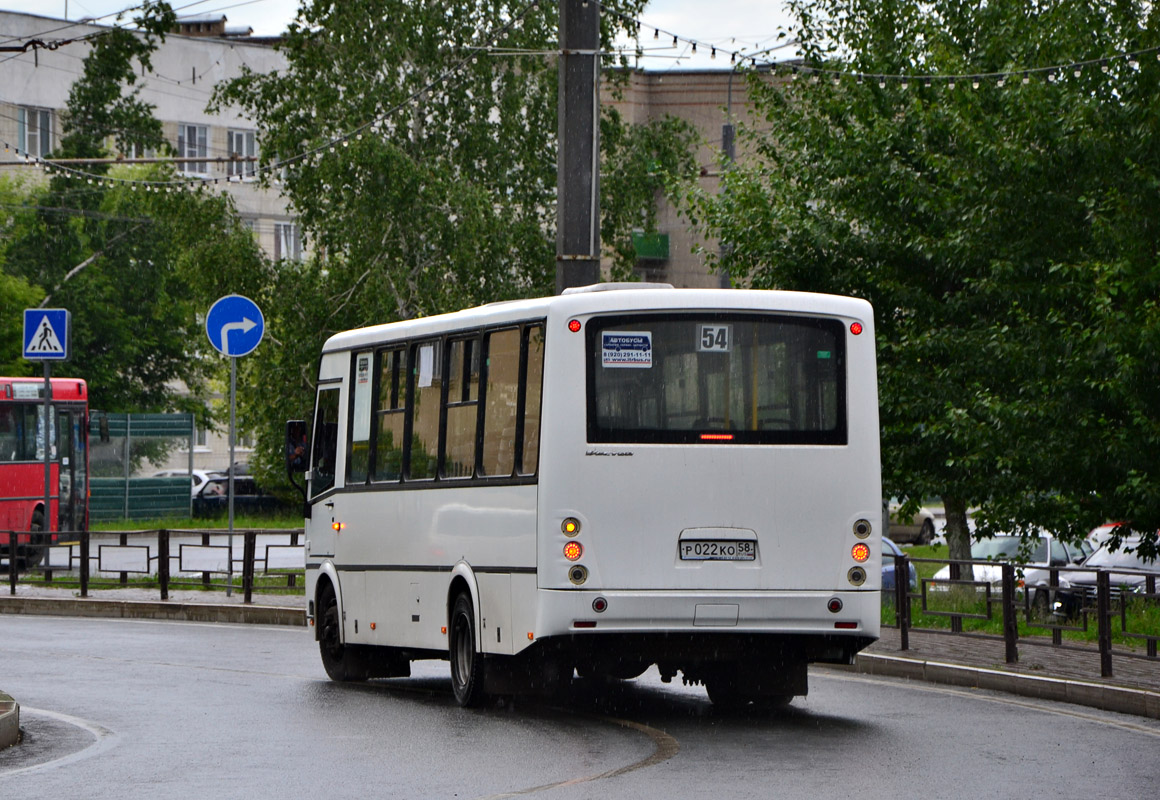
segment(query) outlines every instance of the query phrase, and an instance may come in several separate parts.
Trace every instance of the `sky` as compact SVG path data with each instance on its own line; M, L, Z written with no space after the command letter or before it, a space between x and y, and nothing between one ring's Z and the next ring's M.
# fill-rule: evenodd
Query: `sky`
M790 18L780 0L652 0L641 15L641 44L648 56L638 65L649 70L704 68L729 68L729 59L721 56L711 60L708 50L715 46L724 50L756 53L779 44L778 31L789 24ZM256 35L274 35L283 32L295 15L300 0L170 0L179 16L214 14L225 14L230 26L251 26ZM133 5L132 0L0 0L0 9L77 20L87 17L98 18L101 23L113 24L117 12ZM769 54L774 59L788 58L793 54L788 47ZM687 40L699 42L695 57ZM654 40L652 31L658 28L665 32ZM674 34L681 40L675 48L671 45ZM612 6L616 0L605 0Z

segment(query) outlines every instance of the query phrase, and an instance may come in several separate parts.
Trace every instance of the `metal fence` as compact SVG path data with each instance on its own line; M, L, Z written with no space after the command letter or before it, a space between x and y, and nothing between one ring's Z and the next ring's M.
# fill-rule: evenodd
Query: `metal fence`
M7 558L6 570L11 594L16 594L17 584L56 587L79 587L81 597L88 597L91 588L129 587L133 575L146 588L158 588L161 600L168 600L171 588L234 591L229 576L239 575L244 603L251 603L254 592L301 593L304 567L303 529L255 529L235 530L233 536L221 529L158 529L104 533L84 531L60 533L60 538L68 543L48 547L43 561L34 565L20 563L26 558Z
M119 414L94 411L90 415L90 443L89 464L92 491L89 516L93 520L133 519L155 519L172 515L191 515L191 487L188 473L193 471L196 427L194 416L188 413ZM187 477L152 478L152 473L167 466L185 470Z
M1129 613L1132 608L1157 610L1160 606L1156 575L1136 571L1065 567L1042 568L1051 577L1042 587L1025 587L1020 577L1021 569L1018 564L971 560L926 559L885 554L894 559L895 581L893 596L894 626L900 630L900 650L909 650L909 631L944 633L1003 641L1007 664L1018 663L1020 644L1090 652L1090 648L1063 639L1065 632L1087 633L1094 623L1102 678L1113 678L1113 658L1158 660L1157 649L1160 634L1130 628L1147 613ZM949 565L950 579L920 578L917 590L911 590L907 578L911 563ZM1096 579L1094 592L1068 592L1059 580L1071 573L1094 574ZM1001 567L1001 577L996 587L989 581L962 579L965 565ZM964 620L1000 621L1001 634L964 630ZM914 604L924 619L947 619L947 628L915 626ZM1113 646L1116 635L1143 644L1143 653ZM1077 606L1067 611L1055 608L1055 599L1066 595L1075 600ZM1046 591L1051 601L1046 607L1033 605L1033 592ZM942 597L966 597L969 601L957 609ZM1020 637L1020 625L1038 635ZM1133 589L1125 588L1130 575ZM884 591L884 606L889 597Z

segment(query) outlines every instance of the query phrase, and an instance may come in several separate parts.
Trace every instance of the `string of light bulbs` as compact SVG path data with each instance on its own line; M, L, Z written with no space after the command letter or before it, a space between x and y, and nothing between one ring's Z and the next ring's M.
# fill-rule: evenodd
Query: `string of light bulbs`
M1094 68L1107 75L1117 63L1138 71L1142 58L1153 57L1160 61L1160 45L1101 57L1041 67L1016 68L1004 71L953 74L937 73L912 74L861 72L758 59L786 44L755 52L738 49L734 50L682 35L648 23L597 0L587 0L609 14L614 15L639 38L643 30L652 29L654 40L671 39L673 48L684 44L694 56L699 49L709 51L710 59L727 56L735 69L761 69L793 81L803 76L813 83L826 79L836 85L846 82L858 84L875 83L881 88L893 83L906 90L911 84L952 89L963 83L977 89L985 82L998 86L1028 84L1039 78L1053 84L1071 75L1077 78ZM533 9L540 5L541 0L531 0L516 15L483 38L483 44L467 48L465 55L407 98L381 113L372 120L296 154L228 176L202 177L187 174L176 180L152 181L95 174L43 159L4 142L5 152L13 151L27 163L41 168L51 174L57 173L85 180L90 184L104 186L127 184L148 191L198 190L209 186L243 182L271 175L275 184L281 183L278 176L284 169L306 160L336 153L369 132L377 134L384 122L440 85L450 84L466 65L480 55L498 51L501 39ZM209 157L197 161L214 162L232 161ZM497 53L515 55L516 51Z
M648 23L598 0L589 0L606 12L616 16L639 36L651 29L654 41L671 40L671 47L686 46L692 56L708 50L711 59L728 57L731 65L737 68L763 69L777 75L793 78L804 76L839 83L877 83L882 89L888 84L897 84L903 88L913 84L932 87L936 84L954 88L961 83L977 88L984 82L992 82L1000 88L1010 83L1027 84L1039 77L1053 83L1070 74L1077 78L1094 68L1107 75L1115 63L1125 63L1135 71L1145 57L1154 57L1160 61L1160 46L1147 47L1101 57L1040 67L1021 67L1002 71L952 74L940 73L924 73L916 74L863 72L810 66L799 63L786 63L760 57L787 44L752 53L742 49L734 50L682 35Z

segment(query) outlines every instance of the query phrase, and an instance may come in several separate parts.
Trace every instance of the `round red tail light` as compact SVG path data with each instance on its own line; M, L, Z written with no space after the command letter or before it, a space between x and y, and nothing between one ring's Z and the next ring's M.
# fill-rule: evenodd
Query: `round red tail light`
M578 541L571 541L564 545L563 551L564 557L568 560L573 562L579 560L583 554L583 547Z

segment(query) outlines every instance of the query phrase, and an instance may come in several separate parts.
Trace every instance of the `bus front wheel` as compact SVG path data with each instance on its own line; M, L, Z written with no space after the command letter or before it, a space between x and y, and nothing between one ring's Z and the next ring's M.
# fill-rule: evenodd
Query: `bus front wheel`
M332 680L341 682L363 680L368 676L365 659L360 657L356 648L342 644L339 614L336 595L333 586L327 584L322 590L319 598L320 622L319 646L321 658L326 672Z
M449 630L449 655L452 686L456 701L462 707L474 707L480 705L484 698L483 683L483 658L476 648L477 637L473 604L469 595L464 593L458 595L452 608Z

